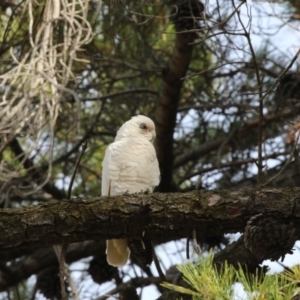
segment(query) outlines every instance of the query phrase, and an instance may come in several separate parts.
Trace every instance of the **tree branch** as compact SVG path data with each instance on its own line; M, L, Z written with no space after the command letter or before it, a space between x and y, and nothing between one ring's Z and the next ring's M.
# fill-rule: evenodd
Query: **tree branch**
M45 176L44 175L39 169L35 167L33 162L30 158L26 157L26 156L17 139L15 137L9 144L9 145L11 149L18 158L19 162L23 164L24 167L33 180L38 184L39 184L43 181ZM60 200L66 198L66 195L63 190L58 189L55 185L49 182L47 182L47 183L43 185L43 190L51 195L56 199Z
M198 147L193 148L191 151L178 156L174 162L174 168L178 168L188 162L199 158L200 156L217 149L226 142L226 144L230 144L232 141L242 139L244 138L245 134L252 135L256 136L256 132L260 119L258 118L253 118L245 121L243 126L241 126L240 130L237 130L229 140L227 136L221 137L208 142ZM280 112L274 111L264 115L264 126L281 121L285 119L292 118L300 113L300 104L298 103L291 107L287 107Z
M265 189L260 192L251 190L229 191L196 191L184 194L141 194L110 197L84 198L59 202L53 201L47 204L23 208L0 210L0 250L12 250L18 247L27 247L34 246L39 247L47 245L78 242L88 240L93 240L119 238L129 238L138 239L142 237L153 240L160 239L161 241L191 236L192 230L197 230L197 236L212 237L227 233L243 232L247 222L251 216L264 212L273 213L279 212L292 223L300 233L300 209L299 200L300 188L293 189Z
M30 255L18 260L18 261L11 265L6 268L6 270L0 270L0 291L3 291L12 286L17 284L21 281L26 279L32 275L38 273L48 267L51 267L58 264L57 258L54 252L52 247L45 248L39 249ZM82 243L69 245L68 249L66 253L66 262L70 264L71 263L80 259L101 253L105 253L105 242L104 239L101 243L97 243L89 241Z
M160 192L168 192L172 191L172 186L173 162L174 158L173 151L173 141L174 129L176 125L176 119L181 90L192 56L194 45L194 41L197 36L196 33L185 30L188 25L188 29L194 28L194 18L198 16L203 10L203 6L197 1L187 1L178 6L178 10L175 14L174 22L176 34L174 49L167 68L163 72L163 84L160 92L155 114L157 138L156 141L156 150L161 172L161 181L159 187Z
M225 248L219 252L215 254L214 263L216 267L221 269L224 262L225 261L237 268L245 263L247 266L247 271L255 273L258 267L264 260L258 257L257 257L249 250L245 247L244 242L243 235L238 240L230 244Z
M142 88L137 88L120 91L113 93L93 98L84 98L80 100L85 101L100 101L108 99L110 99L122 96L129 94L140 93L147 93L152 94L156 96L158 95L158 91L152 89L141 87Z

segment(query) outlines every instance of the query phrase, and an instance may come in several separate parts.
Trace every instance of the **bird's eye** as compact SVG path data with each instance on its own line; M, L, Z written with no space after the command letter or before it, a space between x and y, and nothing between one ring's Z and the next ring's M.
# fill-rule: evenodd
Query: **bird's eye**
M147 129L147 125L144 123L143 122L140 126L140 130L141 129L144 131L148 130Z

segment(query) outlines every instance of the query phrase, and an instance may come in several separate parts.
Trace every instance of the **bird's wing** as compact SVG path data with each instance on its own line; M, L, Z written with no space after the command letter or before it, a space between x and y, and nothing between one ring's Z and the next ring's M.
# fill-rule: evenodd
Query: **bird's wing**
M123 194L127 192L132 193L140 192L147 189L143 187L148 184L148 180L143 180L142 177L146 177L147 170L144 165L146 162L143 157L145 151L129 139L124 139L110 144L106 151L102 166L103 164L102 175L102 195L111 195L111 196ZM141 165L141 160L144 163Z
M112 152L110 149L111 145L109 146L108 146L105 152L105 155L102 164L102 178L101 195L104 196L109 196L111 195L110 191L111 187L111 181L109 171L109 165L114 162L113 161L111 156L111 152Z
M102 163L102 196L108 196L117 194L118 190L115 183L119 178L123 174L120 174L122 170L122 144L119 142L115 142L108 146L106 150L104 159ZM107 246L106 252L107 256L107 262L111 265L116 267L123 266L127 261L129 257L130 253L127 243L127 239L112 239L112 240L106 240Z
M129 148L130 143L122 141L116 141L108 146L106 150L104 159L102 165L102 195L105 196L109 195L111 196L123 194L128 191L127 185L129 181L135 182L137 176L136 172L137 168L136 166L137 162L132 161L131 152L128 148Z
M133 139L124 139L110 144L106 151L105 157L103 161L102 180L102 196L111 195L111 196L124 194L125 193L136 193L148 191L152 192L154 187L158 185L160 175L158 163L153 145L148 141L142 138L137 138Z

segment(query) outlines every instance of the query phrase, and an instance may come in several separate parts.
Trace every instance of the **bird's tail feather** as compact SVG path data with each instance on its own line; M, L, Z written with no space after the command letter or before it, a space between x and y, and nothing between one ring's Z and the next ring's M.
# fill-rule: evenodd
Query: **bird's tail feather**
M126 239L111 239L113 240L108 240L106 241L107 247L106 251L108 264L116 267L120 267L124 265L125 265L129 258L130 252Z

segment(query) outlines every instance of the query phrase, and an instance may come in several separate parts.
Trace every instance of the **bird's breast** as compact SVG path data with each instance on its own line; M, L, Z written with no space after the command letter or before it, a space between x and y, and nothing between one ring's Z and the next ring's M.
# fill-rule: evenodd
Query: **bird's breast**
M145 192L146 191L152 192L154 187L159 184L159 177L160 175L158 163L154 147L150 142L141 140L133 140L129 141L124 141L120 144L116 154L118 162L110 174L113 174L112 191L114 195L121 194L126 192L133 193Z

